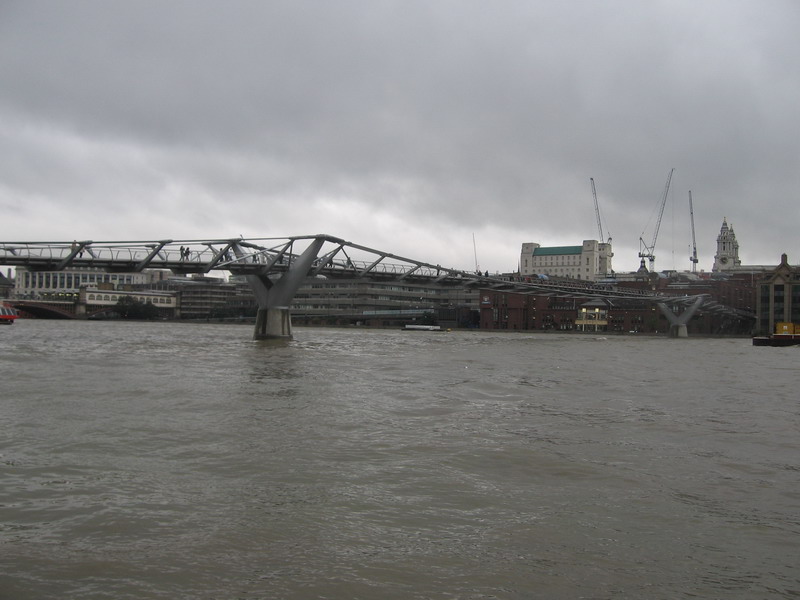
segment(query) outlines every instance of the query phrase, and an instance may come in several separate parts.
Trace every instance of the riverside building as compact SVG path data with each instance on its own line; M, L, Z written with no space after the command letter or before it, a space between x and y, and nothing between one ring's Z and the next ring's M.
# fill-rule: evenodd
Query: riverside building
M613 273L611 261L613 254L610 242L600 242L596 240L584 240L582 245L568 246L544 247L537 243L522 243L519 267L521 277L548 276L577 279L587 281L595 281L606 278Z
M421 319L430 318L447 327L473 327L478 325L478 291L458 286L445 286L432 282L416 282L412 280L394 281L380 281L361 278L345 279L331 279L320 277L308 279L295 296L291 306L293 323L300 325L360 325L376 327L389 327L404 323L412 323Z
M60 312L76 315L80 317L94 316L112 309L120 300L127 299L136 302L152 304L158 311L158 316L162 318L173 318L179 314L180 299L174 294L166 294L149 290L170 273L162 270L146 270L139 272L110 273L98 268L79 267L56 271L32 271L24 267L17 267L13 298L17 300L30 300L47 306L60 308ZM42 305L39 316L56 314L50 312ZM29 306L26 311L33 314L33 309Z
M757 319L756 330L756 335L766 335L779 332L775 328L779 324L792 324L794 334L794 327L800 326L800 268L789 265L787 254L782 254L780 264L766 277L759 283L758 290L756 315Z
M9 268L8 277L0 273L0 299L7 298L11 298L11 293L14 287L11 275L11 272Z
M77 300L81 287L120 289L131 288L129 286L149 284L164 277L165 272L154 270L147 270L136 273L110 273L98 268L73 268L60 271L31 271L24 267L17 267L16 272L14 296L19 299L42 300Z

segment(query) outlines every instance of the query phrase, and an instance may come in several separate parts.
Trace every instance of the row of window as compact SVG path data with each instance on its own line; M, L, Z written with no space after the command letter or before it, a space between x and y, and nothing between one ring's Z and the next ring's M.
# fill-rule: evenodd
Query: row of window
M533 266L571 265L580 265L580 256L576 256L567 258L563 257L533 257Z
M18 279L22 288L41 289L76 289L82 284L113 283L127 284L134 283L136 279L134 275L130 274L86 273L40 272L29 272L25 271ZM138 279L143 280L140 276Z
M350 296L351 300L356 302L381 301L404 302L441 302L442 299L416 295L412 296L400 296L378 295L370 294L368 295L356 295ZM327 295L305 294L299 293L295 295L295 299L312 299L318 301L337 300L343 297L342 295Z
M88 294L87 299L88 302L97 301L118 301L122 296L114 294ZM155 304L172 304L172 298L168 297L136 297L135 300L140 301L149 302Z
M350 283L315 283L308 286L312 289L346 289L353 290L354 293L365 289L386 291L389 292L409 292L417 294L440 295L449 293L451 290L392 285L387 285L383 286L372 284L363 284L355 286Z
M768 285L761 285L760 294L760 316L763 321L769 321L771 311L773 319L776 322L785 320L785 309L787 301L786 296L791 295L788 301L791 302L789 319L793 322L800 321L800 285L794 284L776 284L772 286ZM770 300L772 300L772 309L770 312ZM772 295L769 293L772 289Z

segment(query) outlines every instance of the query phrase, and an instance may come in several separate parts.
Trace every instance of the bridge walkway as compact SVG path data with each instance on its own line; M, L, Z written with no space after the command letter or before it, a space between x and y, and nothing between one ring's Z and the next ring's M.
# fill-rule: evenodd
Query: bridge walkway
M346 241L326 234L276 238L242 238L191 240L32 242L0 242L0 264L24 267L32 271L58 271L70 268L94 268L109 272L140 272L145 269L163 269L179 274L205 274L214 271L224 271L247 278L256 295L259 307L255 337L291 336L291 321L288 307L296 291L308 277L347 278L426 281L446 286L503 290L524 293L581 296L589 298L636 299L655 303L673 324L673 334L681 335L689 318L699 310L725 312L736 318L753 318L749 314L718 304L706 296L672 296L610 285L571 280L507 278L447 268Z

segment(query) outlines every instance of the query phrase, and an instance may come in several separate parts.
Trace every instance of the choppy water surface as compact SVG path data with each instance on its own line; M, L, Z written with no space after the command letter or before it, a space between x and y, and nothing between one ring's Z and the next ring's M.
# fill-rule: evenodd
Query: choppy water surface
M690 339L469 332L434 333L389 331L297 329L294 342L252 342L250 326L21 321L0 331L0 599L95 598L477 599L490 598L798 598L800 592L800 421L797 395L800 348L753 348L747 339Z

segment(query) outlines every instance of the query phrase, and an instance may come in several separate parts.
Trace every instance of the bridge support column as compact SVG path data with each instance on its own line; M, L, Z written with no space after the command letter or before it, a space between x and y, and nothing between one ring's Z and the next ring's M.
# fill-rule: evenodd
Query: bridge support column
M255 340L274 338L292 338L290 306L296 292L304 282L325 240L321 238L313 241L300 256L295 258L289 268L277 279L271 279L266 272L258 274L246 276L254 292L258 306L254 336ZM240 245L232 244L233 251L238 256L244 256Z
M669 337L684 338L688 338L687 324L680 324L674 325L670 324Z
M292 337L291 313L289 307L274 307L270 308L259 308L257 312L254 339L267 339Z
M657 304L662 313L666 316L670 324L669 337L680 338L688 338L688 332L687 325L689 321L696 313L700 307L706 300L705 296L699 296L695 302L680 314L675 314L671 308L661 301Z
M75 304L75 314L77 318L82 319L87 318L87 294L86 287L80 287L78 297Z

